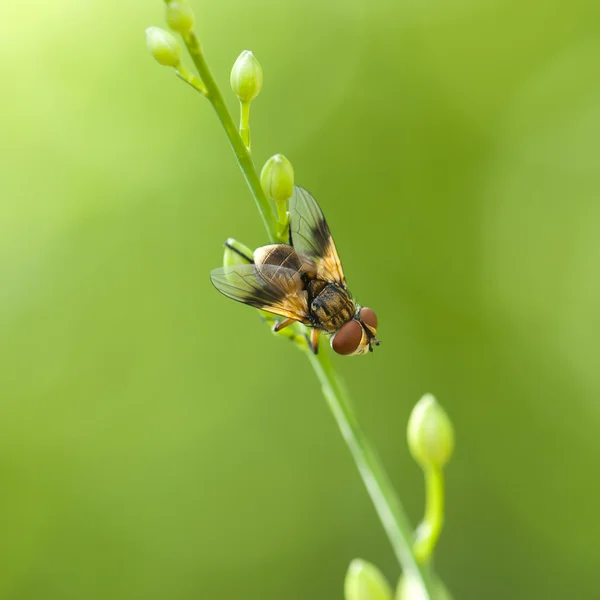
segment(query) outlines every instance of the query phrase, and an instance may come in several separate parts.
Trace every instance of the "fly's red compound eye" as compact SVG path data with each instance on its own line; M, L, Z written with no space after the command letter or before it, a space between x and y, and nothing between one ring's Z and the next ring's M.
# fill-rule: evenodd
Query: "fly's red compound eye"
M376 330L378 325L378 321L377 317L375 313L372 309L366 307L361 309L360 314L360 318L366 325L375 330Z
M362 328L358 321L352 320L342 326L342 327L335 335L332 340L332 347L335 352L341 355L348 355L353 354L361 343L363 332Z

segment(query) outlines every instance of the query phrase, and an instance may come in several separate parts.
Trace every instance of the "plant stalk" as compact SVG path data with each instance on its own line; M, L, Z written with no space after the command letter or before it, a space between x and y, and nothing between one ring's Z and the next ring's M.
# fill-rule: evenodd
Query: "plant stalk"
M444 482L443 469L436 467L431 467L424 470L426 497L426 505L424 517L422 522L417 529L417 534L413 549L414 554L420 564L426 564L430 562L436 545L442 530L444 517Z
M434 589L429 567L418 563L412 550L412 528L408 518L388 476L377 455L362 430L352 407L348 393L335 372L328 353L322 350L316 355L307 351L310 361L321 383L323 392L344 439L350 451L388 537L400 566L408 577L421 583L426 598L433 600Z
M240 102L240 125L239 129L240 135L244 144L250 153L251 151L251 147L250 128L249 124L250 112L250 102Z

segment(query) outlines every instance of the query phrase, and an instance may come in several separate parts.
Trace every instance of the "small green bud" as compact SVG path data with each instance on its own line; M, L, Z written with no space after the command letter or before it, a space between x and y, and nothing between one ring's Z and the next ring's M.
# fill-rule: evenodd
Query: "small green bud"
M228 238L225 244L225 248L223 258L223 267L233 267L239 265L250 264L253 260L253 252L245 245L232 238ZM234 285L239 282L235 271L225 272L225 277L230 283Z
M288 159L282 154L277 154L268 159L262 169L260 177L261 185L267 197L278 204L281 203L285 204L292 197L294 186L294 171L292 166Z
M427 597L420 583L414 579L403 574L401 577L396 590L395 600L427 600ZM429 600L453 600L447 589L441 580L435 579L433 586L433 597Z
M233 66L230 77L230 82L232 89L241 102L246 103L250 102L260 93L263 82L263 74L261 66L251 51L245 50L238 57Z
M451 458L454 447L454 431L448 415L431 394L426 394L419 401L414 408L409 419L407 433L409 449L415 460L424 468L442 468Z
M232 267L236 265L246 265L251 263L254 252L249 248L240 242L239 242L233 238L228 238L225 244L225 251L223 254L223 267Z
M225 267L251 263L253 259L253 251L243 244L233 238L229 238L225 243L225 247L223 259L223 264Z
M345 580L344 590L345 592L345 600L392 600L392 592L390 586L384 576L377 567L370 563L359 559L354 559L350 565Z
M161 65L175 67L179 65L181 56L181 48L176 38L169 32L158 27L150 27L146 29L146 40L147 46L155 60L161 64Z
M195 24L195 17L193 11L186 1L172 1L166 4L166 19L170 28L178 33L185 34L191 31Z
M416 581L412 578L402 575L396 590L395 600L428 600L428 598L424 591L420 582ZM437 600L433 598L430 600Z

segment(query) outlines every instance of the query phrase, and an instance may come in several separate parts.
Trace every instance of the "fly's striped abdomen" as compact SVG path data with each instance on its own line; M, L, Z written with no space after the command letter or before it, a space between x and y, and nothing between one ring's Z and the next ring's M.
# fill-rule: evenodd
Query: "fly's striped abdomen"
M296 252L291 246L284 244L274 244L257 248L254 253L254 260L255 264L269 264L290 269L296 272L300 271L302 267L301 261Z

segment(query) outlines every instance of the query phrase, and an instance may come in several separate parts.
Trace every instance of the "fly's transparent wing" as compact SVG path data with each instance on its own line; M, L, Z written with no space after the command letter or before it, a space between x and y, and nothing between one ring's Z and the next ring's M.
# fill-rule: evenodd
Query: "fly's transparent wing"
M317 266L317 277L326 281L335 283L346 289L346 283L341 263L330 231L323 214L315 199L307 190L296 186L290 202L290 243L298 253L309 258Z
M223 294L232 299L265 311L308 324L308 316L307 293L303 289L301 275L298 271L279 266L267 264L241 264L213 270L210 275L213 285Z

